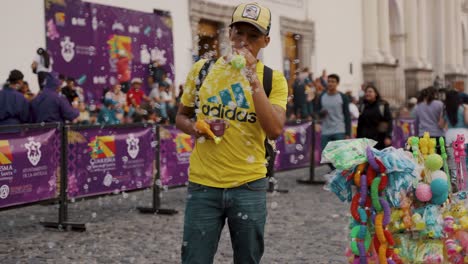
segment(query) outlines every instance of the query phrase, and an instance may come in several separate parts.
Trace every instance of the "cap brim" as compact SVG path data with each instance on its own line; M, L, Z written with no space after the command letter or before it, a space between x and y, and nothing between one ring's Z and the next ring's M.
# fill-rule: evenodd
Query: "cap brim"
M265 35L269 35L268 34L267 30L266 30L262 28L258 25L252 22L248 21L236 21L234 22L233 22L228 26L232 27L231 26L237 23L245 23L249 24L253 26L263 34Z

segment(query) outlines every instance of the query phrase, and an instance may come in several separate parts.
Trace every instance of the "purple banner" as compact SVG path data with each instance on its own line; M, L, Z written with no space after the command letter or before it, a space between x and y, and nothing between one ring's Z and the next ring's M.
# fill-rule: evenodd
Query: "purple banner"
M46 1L45 15L47 38L47 48L53 59L53 70L76 79L78 84L83 88L88 101L97 101L101 98L104 88L116 83L122 83L127 82L136 77L145 79L148 75L148 65L153 61L158 61L170 79L174 80L174 60L173 49L172 20L170 16L159 13L148 13L84 2L77 0L64 0L62 1Z
M275 162L275 171L287 170L309 166L310 165L311 143L311 133L312 131L311 122L303 124L285 126L283 133L276 141L276 146L279 151L279 155L277 155Z
M30 203L55 198L58 196L57 181L60 165L60 132L55 128L50 129L43 129L18 133L0 134L0 208Z
M405 145L408 138L415 135L415 120L413 119L396 119L398 120L394 120L393 129L393 134L392 145L397 148L403 148Z
M68 198L82 197L145 188L152 186L153 180L153 170L155 163L155 147L156 145L154 127L146 128L94 128L78 131L71 130L68 134Z
M188 175L189 161L194 145L194 138L184 133L172 126L168 126L166 127L161 127L160 135L161 139L160 147L161 154L160 158L161 172L161 182L163 186L176 186L186 184L188 181Z

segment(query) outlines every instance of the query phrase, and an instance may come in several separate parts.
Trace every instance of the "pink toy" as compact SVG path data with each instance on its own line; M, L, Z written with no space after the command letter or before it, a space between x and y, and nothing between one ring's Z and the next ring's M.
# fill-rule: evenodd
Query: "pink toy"
M446 234L450 234L454 232L455 228L455 222L453 217L449 215L444 218L444 231Z
M430 201L432 197L432 193L431 188L428 184L424 183L419 183L416 189L416 196L419 201L424 202Z
M453 147L455 161L457 165L457 179L458 189L459 191L467 189L466 188L465 178L467 174L465 156L466 158L465 149L465 138L463 134L458 134L456 140L452 142L452 149Z
M453 239L447 239L445 242L445 244L448 256L449 255L454 255L461 251L461 249L456 243Z
M468 251L468 232L464 231L457 231L454 236L460 243L465 252Z

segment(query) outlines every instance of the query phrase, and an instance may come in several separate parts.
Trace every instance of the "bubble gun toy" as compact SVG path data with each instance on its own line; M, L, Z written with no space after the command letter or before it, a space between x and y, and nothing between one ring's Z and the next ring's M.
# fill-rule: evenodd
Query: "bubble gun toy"
M216 144L219 144L221 142L221 138L214 135L215 134L211 131L210 126L206 121L202 120L197 120L195 126L199 131L205 134L206 134L212 138Z

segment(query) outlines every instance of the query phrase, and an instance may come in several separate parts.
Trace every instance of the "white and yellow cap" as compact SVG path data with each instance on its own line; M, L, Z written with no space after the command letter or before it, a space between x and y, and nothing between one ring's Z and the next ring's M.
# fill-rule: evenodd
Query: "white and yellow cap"
M236 23L243 22L248 23L254 26L261 32L266 35L268 35L270 30L271 24L271 14L269 9L260 5L257 3L245 3L237 6L233 13L231 22L230 26Z

